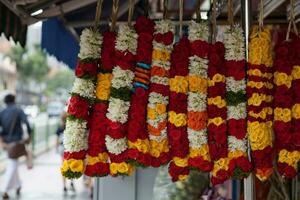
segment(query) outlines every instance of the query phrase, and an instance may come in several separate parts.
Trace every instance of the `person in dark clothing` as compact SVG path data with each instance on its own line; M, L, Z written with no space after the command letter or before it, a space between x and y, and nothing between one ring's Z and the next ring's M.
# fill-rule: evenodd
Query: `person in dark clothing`
M9 93L4 99L5 105L6 103L6 108L0 112L0 129L1 127L0 136L0 145L4 150L8 148L9 144L16 142L24 142L25 144L29 144L31 139L31 134L32 130L25 114L23 110L19 108L15 105L15 96ZM7 166L6 167L4 187L3 199L9 199L8 192L11 189L16 189L18 195L20 194L21 186L18 171L18 159L14 159L8 158ZM22 128L23 123L26 125L29 136L28 138L24 140L23 137L24 132Z

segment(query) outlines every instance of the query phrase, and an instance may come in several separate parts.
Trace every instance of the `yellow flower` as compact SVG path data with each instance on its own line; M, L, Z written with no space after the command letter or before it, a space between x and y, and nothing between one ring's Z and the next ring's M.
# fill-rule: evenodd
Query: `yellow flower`
M186 120L187 118L186 114L182 113L180 113L178 114L173 111L170 111L169 114L169 119L170 123L174 124L177 127L185 126L187 122Z
M208 105L214 105L218 107L218 108L222 108L226 106L226 102L225 100L220 97L222 96L216 96L218 97L208 98Z
M295 104L292 108L292 114L293 118L298 119L300 118L300 104Z
M261 112L257 113L256 113L252 111L249 112L248 115L255 118L260 118L265 119L267 115L272 115L273 113L273 109L270 107L267 107L263 108Z
M274 120L278 121L282 121L286 123L287 122L291 121L291 110L287 108L280 108L276 107L274 111Z
M156 119L156 114L155 109L153 109L149 107L148 106L147 113L147 117L152 120Z
M108 157L107 153L103 152L105 153L99 153L99 155L95 157L89 156L87 156L87 161L88 165L93 165L100 162L106 163L108 158Z
M98 75L96 90L96 97L101 100L106 101L104 100L108 100L110 94L110 90L112 75L111 73L102 73Z
M247 156L246 153L240 150L235 150L237 151L233 151L229 152L228 156L231 160L232 159L244 156L245 158Z
M175 76L175 77L170 79L169 81L170 87L170 91L172 91L178 93L187 93L188 89L188 81L187 77L181 76Z
M286 163L290 166L294 167L296 170L297 166L298 161L299 163L300 157L300 152L298 151L291 151L293 152L288 151L285 149L284 149L279 152L279 154L278 161L282 163Z
M118 173L118 167L117 163L110 163L110 167L109 165L110 169L110 173L114 175Z
M300 79L300 66L297 66L297 65L293 67L292 76L294 80L299 79Z
M209 80L209 86L214 86L215 84L216 83L223 82L224 84L225 80L225 76L220 74L215 74L211 80Z
M64 159L63 164L61 167L61 173L63 174L69 170L69 167L68 162L69 161L65 160Z
M170 53L165 51L161 51L156 49L152 52L152 59L157 60L163 61L167 61L170 60Z
M206 160L210 161L209 152L208 153L209 149L209 148L207 144L203 145L199 148L190 148L190 152L189 157L194 158L200 156L205 160Z
M273 142L272 135L272 127L271 129L272 122L263 123L255 122L249 122L248 125L248 129L250 144L252 149L255 150L261 150L268 146L272 146L272 140Z
M208 121L208 125L210 125L212 123L216 125L217 126L219 126L225 122L221 117L215 117L217 118L209 119Z
M151 156L152 156L156 158L158 158L159 157L161 152L159 150L151 148L150 152Z
M278 86L285 85L289 88L291 87L292 81L292 77L288 75L285 73L279 72L275 72L274 75L274 83Z
M178 178L179 181L185 181L188 177L188 175L179 175Z
M156 105L156 111L158 114L162 114L166 112L166 105L159 103L157 104Z
M263 73L258 69L250 69L249 71L248 69L248 73L247 71L248 75L252 76L256 76L261 77L263 76Z
M214 167L212 172L213 176L217 176L217 172L220 170L228 170L229 164L229 159L227 158L222 158L214 162Z
M189 91L194 92L208 93L207 92L207 80L198 76L194 75L193 76L189 76L188 78L189 84Z
M70 168L71 171L74 172L78 172L83 173L84 169L84 165L82 160L80 160L70 159L68 162L68 164Z
M188 158L186 158L174 157L173 160L176 166L183 167L187 167L188 165Z
M118 172L120 172L122 174L127 174L127 173L129 169L128 164L124 162L120 163L119 163L117 167Z

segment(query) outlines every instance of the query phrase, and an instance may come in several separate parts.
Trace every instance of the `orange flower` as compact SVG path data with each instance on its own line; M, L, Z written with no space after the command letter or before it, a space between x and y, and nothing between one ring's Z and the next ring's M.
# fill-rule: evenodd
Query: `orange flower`
M166 129L167 123L168 122L164 121L160 123L159 122L158 128L156 128L152 126L149 124L148 125L148 131L149 131L151 135L158 136L160 136L161 132L165 127Z
M188 112L188 127L194 130L201 130L205 128L206 124L207 117L207 113L205 112Z
M194 92L208 93L207 92L207 80L197 76L193 75L194 76L190 76L188 77L189 85L189 91Z
M151 76L155 76L166 77L164 76L168 77L168 71L166 71L166 70L162 68L157 66L153 66L151 70Z

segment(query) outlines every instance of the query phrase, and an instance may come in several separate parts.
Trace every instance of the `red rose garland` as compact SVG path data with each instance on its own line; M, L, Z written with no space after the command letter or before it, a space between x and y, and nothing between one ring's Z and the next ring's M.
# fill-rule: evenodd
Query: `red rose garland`
M273 107L272 103L273 99L273 86L272 81L273 75L272 64L273 66L272 55L271 31L265 27L262 31L257 27L255 27L250 35L249 50L248 76L247 89L247 96L248 102L247 109L248 115L247 128L251 149L252 162L254 166L256 176L261 180L265 180L272 174L273 152L273 139L272 135Z
M188 80L189 82L188 103L187 112L188 110L187 120L187 124L188 128L187 130L189 142L189 155L188 164L192 169L196 169L202 171L210 172L213 166L210 159L209 152L208 142L207 127L206 129L207 121L207 99L208 77L208 55L209 51L208 36L208 28L207 24L203 23L196 23L193 20L189 26L189 37L191 52L189 59L189 76Z
M137 65L135 69L135 76L133 86L133 92L131 98L131 106L129 110L128 135L128 144L129 148L128 153L128 158L133 161L141 165L146 166L151 166L150 144L149 142L146 121L147 111L146 107L148 102L149 90L150 75L152 56L152 44L154 29L154 22L146 17L142 16L137 19L135 26L136 31L138 35L137 53L136 58Z
M121 175L129 175L133 173L133 168L130 164L126 163L127 159L127 153L128 147L127 140L128 112L130 105L130 92L134 78L135 58L137 47L137 35L134 29L133 29L127 25L121 25L116 39L115 64L112 73L112 77L110 95L109 100L108 111L106 115L108 128L105 140L106 146L109 153L110 161L110 172L112 176Z
M227 157L228 152L227 145L227 127L226 123L227 113L225 97L226 91L225 80L225 76L226 68L223 66L225 65L224 56L225 51L224 44L220 42L215 42L217 43L211 45L210 49L209 60L208 74L209 78L208 97L208 136L209 150L211 158L214 162L211 180L213 184L218 184L223 182L229 178L229 160Z
M188 163L189 145L188 137L187 132L187 109L188 75L189 57L190 53L189 42L187 38L183 36L178 43L174 45L174 49L171 56L170 85L170 90L168 120L168 135L171 153L172 160L169 165L169 174L171 175L172 181L182 180L186 179L189 173Z
M71 93L72 95L68 107L68 116L64 133L64 146L65 150L64 155L64 161L61 170L62 175L68 178L79 178L85 170L84 161L88 145L88 133L87 135L88 126L87 121L89 117L89 109L94 99L94 93L95 85L94 81L96 78L97 72L98 58L100 54L102 42L102 37L98 31L94 31L90 29L84 29L80 38L80 52L78 56L80 60L77 65L75 71L76 76Z
M101 57L101 66L99 70L97 81L96 90L96 102L93 107L89 123L89 148L87 154L87 163L85 171L85 174L89 176L105 176L109 174L109 170L108 155L105 143L105 136L107 132L107 123L106 115L108 104L108 99L110 95L110 90L112 75L112 69L114 65L114 53L115 51L114 46L116 37L114 32L105 32L103 35L103 41Z
M228 137L227 136L228 144L228 148L229 168L231 175L236 178L243 178L247 177L251 169L251 164L248 159L247 149L247 135L246 118L247 114L246 109L246 81L245 79L246 75L245 66L246 68L245 57L244 37L242 28L238 25L232 26L234 27L229 27L225 32L224 36L226 67L226 93L227 115Z
M278 153L278 159L277 164L279 173L285 177L292 178L297 175L297 165L300 159L299 144L299 124L300 120L299 87L300 70L299 61L299 38L296 38L290 42L285 41L276 46L275 50L276 54L276 58L274 64L276 71L274 74L274 82L277 87L276 88L274 98L274 129L276 136L276 149Z
M150 152L152 159L150 164L154 167L158 167L169 162L170 158L169 147L169 143L167 135L167 108L169 101L169 72L171 63L170 62L171 54L173 47L174 28L171 21L167 20L162 20L155 23L155 30L153 44L151 71L150 88L150 92L148 101L147 112L147 126L150 143Z

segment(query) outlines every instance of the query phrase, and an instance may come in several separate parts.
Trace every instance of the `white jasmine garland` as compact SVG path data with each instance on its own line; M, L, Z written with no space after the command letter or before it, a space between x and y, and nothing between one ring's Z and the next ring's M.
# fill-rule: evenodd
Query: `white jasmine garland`
M166 70L170 70L171 64L170 62L166 61L167 62L158 60L153 60L152 62L152 66L157 66L162 68Z
M155 120L149 119L148 118L147 123L156 128L158 128L159 124L160 123L164 121L165 121L165 120L167 117L167 113L162 114L156 115L156 119Z
M166 33L170 31L173 33L174 33L175 29L172 21L170 20L160 20L162 21L157 21L155 24L155 34L159 33L163 34Z
M95 86L94 82L90 79L87 79L75 78L75 80L73 84L73 89L72 87L71 93L73 93L77 94L82 97L90 99L94 98Z
M121 69L119 66L115 66L112 73L113 77L112 82L112 87L118 89L122 87L126 87L131 88L132 86L132 80L133 80L135 75L133 74L135 73L130 70L125 70Z
M225 29L224 39L224 43L226 50L225 55L225 59L228 60L236 60L234 61L244 60L245 56L244 38L243 31L240 25L235 25L231 30L228 26L226 31Z
M149 102L150 104L154 104L154 105L158 103L160 103L166 105L168 104L168 100L169 100L168 96L163 96L162 94L154 92L151 92L149 95Z
M80 38L80 51L78 55L78 57L82 60L88 58L98 59L101 53L102 39L103 39L101 35L98 31L94 31L91 29L87 28L83 30L81 35Z
M198 112L205 111L207 107L207 103L206 101L207 95L205 94L200 93L188 92L188 111L191 112L191 111Z
M109 152L116 155L120 154L126 150L128 148L127 143L127 139L125 138L118 139L114 139L108 135L106 135L105 139L108 152Z
M244 79L240 80L236 80L232 77L226 77L226 89L227 91L231 91L236 93L240 91L241 91L245 92L246 84L245 80Z
M192 75L198 75L203 77L207 77L208 61L208 59L201 58L195 55L190 57L189 58L189 74Z
M118 33L116 40L116 49L120 51L128 51L135 55L136 54L137 46L137 40L138 36L134 29L130 27L126 24L122 24L124 25L120 25Z
M207 144L207 129L202 129L204 130L197 131L190 128L188 128L188 136L190 148L197 149L201 148L203 146L201 145Z
M241 103L235 106L227 106L227 119L245 119L247 114L246 113L246 103Z
M209 30L208 29L207 23L203 22L202 23L198 23L194 21L191 21L189 27L189 33L188 40L192 42L197 40L208 41Z
M86 150L88 148L87 129L87 121L71 120L68 119L66 123L66 126L63 137L63 141L64 147L66 152L78 152L82 150Z
M247 151L247 140L245 139L238 139L234 136L228 136L228 148L230 152L233 152L239 150L245 152Z
M150 80L151 80L152 83L154 83L158 84L167 85L165 86L169 85L169 78L167 77L153 76L152 76Z
M152 135L150 134L149 136L150 140L154 140L158 142L160 142L167 138L167 128L166 128L162 130L159 136Z
M109 102L109 106L107 111L108 111L106 115L108 119L109 119L114 122L126 123L128 118L128 112L130 104L130 102L124 101L123 100L111 97L110 96Z
M156 42L154 39L153 44L153 50L156 50L164 52L171 53L173 49L173 45L172 44L170 45L166 45L162 43Z

